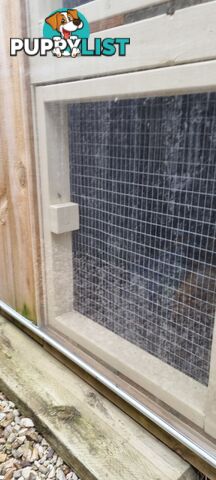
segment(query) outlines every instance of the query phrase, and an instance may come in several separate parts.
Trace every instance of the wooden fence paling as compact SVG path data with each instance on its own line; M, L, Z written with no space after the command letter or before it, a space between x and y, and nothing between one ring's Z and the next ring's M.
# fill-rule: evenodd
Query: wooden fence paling
M11 305L15 305L15 295L13 277L13 266L12 261L8 259L12 259L11 244L11 232L9 226L9 215L8 211L9 207L9 200L7 184L8 184L7 179L6 166L4 160L6 156L6 150L3 135L2 124L0 127L0 292L1 298ZM2 100L1 89L0 92L0 105L2 105Z
M34 174L33 161L33 151L31 115L29 108L31 104L27 83L28 71L24 54L16 57L10 57L9 51L10 37L23 37L23 2L17 0L11 5L5 0L0 2L2 18L7 18L7 22L3 22L0 32L0 54L2 66L0 72L1 155L0 178L0 290L0 297L26 316L32 319L36 319L36 296L35 292L39 286L39 247L37 225L36 179Z

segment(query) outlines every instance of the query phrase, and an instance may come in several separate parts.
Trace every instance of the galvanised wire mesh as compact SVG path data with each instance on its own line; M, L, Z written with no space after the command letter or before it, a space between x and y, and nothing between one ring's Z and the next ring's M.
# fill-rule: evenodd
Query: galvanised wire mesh
M204 384L208 384L210 359L215 310L216 268L215 244L216 142L216 93L207 93L167 97L132 99L74 104L69 107L70 156L71 178L71 199L80 205L80 230L73 233L74 308L81 313L120 336Z

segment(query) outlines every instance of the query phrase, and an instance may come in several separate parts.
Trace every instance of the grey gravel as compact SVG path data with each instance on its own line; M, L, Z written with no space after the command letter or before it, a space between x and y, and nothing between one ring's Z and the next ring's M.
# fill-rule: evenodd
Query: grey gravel
M36 430L33 423L32 418L22 417L19 411L13 402L10 401L0 392L0 480L38 480L42 479L65 480L80 480L74 472L68 467L47 442Z

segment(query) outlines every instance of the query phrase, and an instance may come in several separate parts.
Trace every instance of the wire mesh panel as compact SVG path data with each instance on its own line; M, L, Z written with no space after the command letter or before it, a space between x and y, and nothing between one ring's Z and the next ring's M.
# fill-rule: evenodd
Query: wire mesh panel
M73 233L74 308L84 315L202 383L208 385L211 348L215 311L216 267L214 241L215 237L216 111L216 93L154 98L148 98L73 104L69 108L71 188L72 201L80 204L80 230Z

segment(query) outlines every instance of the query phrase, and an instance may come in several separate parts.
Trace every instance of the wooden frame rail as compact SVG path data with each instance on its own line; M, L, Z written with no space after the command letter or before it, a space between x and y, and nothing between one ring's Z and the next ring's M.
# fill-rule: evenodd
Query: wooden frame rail
M36 87L36 112L38 135L38 186L41 198L42 223L41 227L44 250L44 286L47 310L47 326L61 332L86 349L110 366L137 383L209 434L216 437L215 426L216 417L215 406L215 396L216 380L214 375L216 347L214 340L212 351L212 371L208 388L155 358L81 315L73 311L72 245L71 233L56 235L50 232L50 205L70 202L68 139L67 140L67 104L79 101L97 101L102 99L125 98L198 92L216 90L216 61L201 63L114 76L40 87ZM148 365L144 373L139 365ZM121 360L118 356L119 349L121 349Z
M43 58L39 56L31 57L31 78L32 84L42 84L77 80L88 77L95 77L141 70L146 70L206 61L216 59L216 25L215 21L216 13L216 0L178 10L172 16L164 14L100 32L92 34L90 38L90 48L93 43L95 37L130 37L131 41L126 57L97 57L93 58L80 57L73 61L67 58L63 58L58 62L51 54ZM31 19L30 24L31 36L41 36L43 23L46 15L55 8L59 8L59 3L54 0L52 8L46 0L43 8L41 2L34 2L34 8L32 1L29 1ZM93 8L95 1L86 5L86 9ZM40 19L36 23L37 14Z

